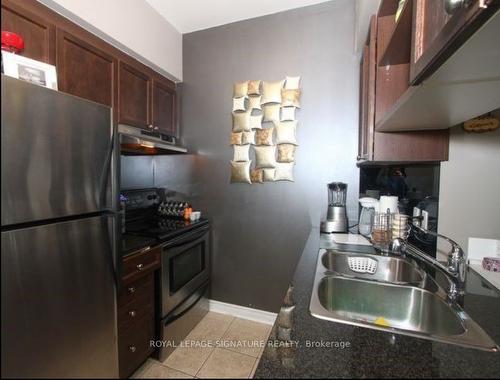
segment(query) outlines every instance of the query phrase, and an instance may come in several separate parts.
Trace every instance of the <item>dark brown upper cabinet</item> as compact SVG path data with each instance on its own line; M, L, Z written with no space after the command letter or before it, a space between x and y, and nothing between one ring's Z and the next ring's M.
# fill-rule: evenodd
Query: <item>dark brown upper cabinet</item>
M375 85L376 63L376 46L377 16L371 16L369 34L365 45L363 51L360 68L361 77L360 84L359 128L358 160L373 160L373 155L375 98Z
M377 62L375 128L376 132L402 132L446 129L496 109L500 103L500 46L497 41L500 28L499 0L471 0L460 2L448 0L406 0L397 21L395 17L399 0L382 0L377 16ZM452 3L461 5L452 12L449 7Z
M175 88L173 88L160 79L153 79L152 96L152 100L153 128L162 133L172 136L177 136L177 130L176 109L177 105Z
M25 47L20 55L43 62L53 64L55 63L55 26L47 20L21 7L15 2L7 0L2 0L1 7L1 19L2 31L9 31L19 34L24 39Z
M428 162L443 161L448 159L448 145L449 137L448 130L388 133L375 131L376 116L385 113L397 96L405 91L404 87L390 80L395 77L408 78L409 68L409 50L406 51L406 55L398 52L404 59L400 59L398 64L388 67L381 65L387 52L391 49L389 36L395 27L393 14L394 8L381 8L379 15L371 18L369 34L362 54L360 74L360 104L359 127L358 164L362 164L390 162Z
M413 0L413 19L410 74L410 83L418 84L428 77L462 45L492 14L493 1L489 0L479 1L480 0L459 2L449 0L443 1ZM452 4L456 4L455 8L451 8Z
M124 62L120 62L119 67L118 106L118 123L125 124L141 128L152 128L151 117L151 89L152 79L147 73Z
M114 122L151 130L178 137L178 101L175 83L132 57L128 55L35 0L2 0L2 29L20 34L25 42L25 49L21 54L30 58L56 65L59 90L112 107Z
M58 73L59 90L112 107L114 106L115 75L117 64L117 60L112 56L100 50L90 41L85 41L61 29L57 29L57 57L56 62Z

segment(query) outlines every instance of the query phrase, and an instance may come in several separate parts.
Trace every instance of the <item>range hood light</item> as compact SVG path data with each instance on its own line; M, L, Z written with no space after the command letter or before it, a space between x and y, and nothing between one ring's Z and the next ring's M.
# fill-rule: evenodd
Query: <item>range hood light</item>
M140 155L178 154L187 153L187 149L181 146L175 145L176 139L172 137L171 142L164 136L160 134L157 136L150 131L126 125L118 124L118 131L120 135L121 152L125 154Z
M152 142L142 140L138 140L140 141L140 146L147 148L155 148L155 144Z

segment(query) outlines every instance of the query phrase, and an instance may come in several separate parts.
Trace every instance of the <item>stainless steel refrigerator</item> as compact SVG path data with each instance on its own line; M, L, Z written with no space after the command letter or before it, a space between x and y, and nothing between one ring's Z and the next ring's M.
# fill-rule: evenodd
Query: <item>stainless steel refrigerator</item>
M2 75L1 84L1 358L1 377L118 377L118 364L115 297L116 287L115 180L115 140L110 108L69 95Z

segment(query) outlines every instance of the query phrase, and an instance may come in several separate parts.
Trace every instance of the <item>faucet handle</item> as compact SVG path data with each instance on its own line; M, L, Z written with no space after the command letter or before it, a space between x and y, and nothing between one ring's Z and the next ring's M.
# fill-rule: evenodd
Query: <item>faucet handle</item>
M452 244L452 249L448 256L447 262L449 270L457 276L461 283L465 283L466 273L466 263L465 254L463 250L459 245L455 243L456 244Z
M436 232L424 229L418 226L413 225L412 227L416 230L445 240L452 246L451 250L448 254L447 265L447 271L455 277L462 286L465 281L466 269L466 261L464 252L460 245L449 237L443 235Z
M396 239L392 239L389 245L389 249L391 253L400 254L404 254L402 253L406 252L407 244L405 240L401 238L394 238Z

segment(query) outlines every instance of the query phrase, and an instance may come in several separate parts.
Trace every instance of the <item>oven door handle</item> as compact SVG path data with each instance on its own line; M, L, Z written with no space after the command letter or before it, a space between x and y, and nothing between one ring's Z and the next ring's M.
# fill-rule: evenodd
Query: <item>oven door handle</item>
M166 318L164 322L164 326L171 323L180 318L192 309L204 295L205 291L204 290L200 293L196 292L192 294L189 298L184 301L182 306L178 310L174 310L171 315ZM206 284L199 288L199 289L203 288L204 289L206 288Z
M205 225L207 226L200 227L194 232L187 234L183 235L180 237L176 239L174 239L164 245L163 247L168 249L191 243L197 240L201 237L206 234L209 229L209 225Z

